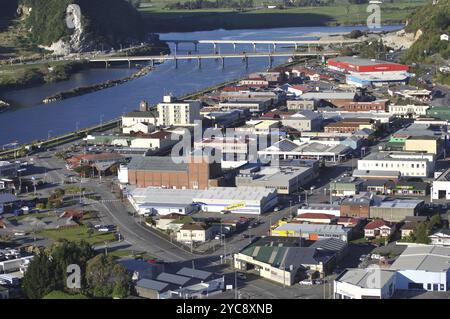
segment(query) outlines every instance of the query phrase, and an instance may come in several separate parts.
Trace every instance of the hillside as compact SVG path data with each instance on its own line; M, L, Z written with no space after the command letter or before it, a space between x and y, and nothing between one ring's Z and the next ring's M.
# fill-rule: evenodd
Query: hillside
M405 31L408 32L414 33L418 39L410 48L405 56L405 62L418 62L422 61L427 57L438 54L445 59L450 59L450 46L449 41L441 41L440 38L441 34L450 34L450 0L431 0L424 6L419 8L408 17Z
M100 49L117 48L121 45L125 45L142 42L145 38L146 32L141 15L130 2L123 0L4 0L7 10L0 18L6 26L5 21L15 15L16 20L9 23L9 34L13 34L18 30L27 30L26 37L30 47L40 46L60 54L65 54L73 52L80 52ZM15 42L23 43L25 39L21 39ZM0 46L2 46L1 37L0 32ZM78 12L78 5L82 16Z

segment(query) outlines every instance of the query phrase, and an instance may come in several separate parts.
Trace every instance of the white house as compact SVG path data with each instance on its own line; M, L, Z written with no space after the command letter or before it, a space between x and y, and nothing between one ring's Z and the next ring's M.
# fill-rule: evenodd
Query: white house
M205 242L211 239L212 233L212 228L206 224L200 223L189 223L183 225L177 233L177 241L186 243L201 242Z
M399 256L389 269L397 271L396 282L397 289L412 290L445 291L449 290L450 274L450 247L443 247L431 245L422 245L418 246L408 246L404 252Z
M450 169L444 171L437 179L433 181L431 189L431 200L450 200Z
M450 246L450 229L448 228L444 228L440 230L429 236L432 245L449 246Z
M347 269L334 280L334 299L388 299L392 297L395 291L396 277L396 272L394 271L386 270L378 268L369 268L365 269Z
M441 34L440 39L442 41L449 41L449 35L447 34Z

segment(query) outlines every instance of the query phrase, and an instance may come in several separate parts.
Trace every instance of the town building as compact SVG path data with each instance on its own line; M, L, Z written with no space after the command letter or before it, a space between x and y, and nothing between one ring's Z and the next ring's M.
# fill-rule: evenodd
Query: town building
M341 216L340 215L340 207L339 205L331 204L322 204L310 203L310 204L303 206L299 207L297 211L298 215L305 214L320 214L333 215L337 217Z
M395 72L366 72L362 73L358 72L352 72L346 76L346 83L358 87L384 86L395 84L399 84L403 85L407 84L411 76L408 72L402 71Z
M360 178L367 181L375 181L379 180L384 181L386 180L391 181L396 181L400 179L401 175L400 171L396 171L374 170L364 170L354 169L352 175L353 177Z
M163 127L172 126L186 126L193 125L195 121L200 120L200 111L201 105L200 101L179 101L171 96L164 96L163 101L157 105L158 117L158 125Z
M293 218L295 219L294 220L302 223L321 224L331 224L339 219L336 215L321 213L302 213Z
M434 171L434 166L435 156L432 154L428 154L409 152L383 152L372 153L362 159L358 160L358 170L364 171L371 170L378 170L400 172L401 176L418 177L429 177Z
M148 157L133 157L129 164L120 166L118 173L120 183L129 184L140 188L153 187L159 187L167 189L206 189L210 187L220 186L221 170L220 163L208 163L202 156L172 158L174 157L166 157L150 156Z
M303 110L289 117L285 118L281 121L284 126L288 126L293 128L301 132L306 131L319 131L322 127L323 118L321 114L310 110Z
M149 188L136 188L131 190L127 190L127 197L130 203L137 212L142 215L166 215L174 213L185 215L191 214L197 211L198 207L193 204L192 199L198 192L198 190L153 188L147 187Z
M345 243L338 247L338 251L334 251L309 247L302 247L298 239L288 238L283 238L265 237L251 244L238 253L234 255L234 268L245 271L255 271L259 276L286 286L291 286L301 280L310 276L323 276L329 273L336 261L338 252L345 246Z
M416 118L418 117L427 115L427 110L431 107L428 105L417 105L413 104L401 105L397 105L391 104L387 107L389 108L389 113L396 116L406 118Z
M286 101L287 109L290 110L300 111L303 110L313 110L317 109L317 105L315 101L313 100L306 100L300 99L297 99L293 100L288 100Z
M403 220L409 216L416 216L420 213L423 208L424 204L424 200L406 199L395 199L393 200L387 200L380 202L376 203L370 207L370 218L380 218L390 222L399 222Z
M396 287L396 272L394 271L377 268L369 268L365 269L347 269L334 280L334 299L389 299L394 295Z
M357 112L366 112L371 111L382 112L386 112L389 102L386 98L382 100L366 101L337 101L332 103L342 111Z
M283 139L263 150L257 152L259 156L267 160L296 159L316 159L320 161L330 162L334 163L344 161L351 152L352 151L350 147L343 145L328 145L314 142L310 143L306 142L302 143L296 143L287 139Z
M372 59L368 59L356 57L350 57L347 56L343 57L338 57L327 60L328 68L339 71L344 72L354 72L363 73L367 72L371 73L376 72L380 72L380 74L388 74L392 72L404 71L405 72L409 70L409 66L405 65Z
M424 223L428 220L428 216L407 216L404 220L404 224L402 225L400 229L401 233L401 238L403 239L407 238L412 235L412 234L417 227L420 223Z
M431 201L436 200L450 200L450 169L447 169L438 176L432 183L431 192L430 190L431 196Z
M362 190L363 182L358 180L354 177L341 177L331 182L330 183L330 192L331 190L333 196L349 196L358 194Z
M287 237L295 237L302 238L315 241L320 239L333 238L339 239L345 242L349 241L350 230L345 228L340 225L309 224L280 222L278 227L270 231L272 236Z
M318 176L313 167L285 166L263 166L257 165L255 166L241 169L236 177L236 186L263 187L272 189L276 189L278 194L290 194L297 191L301 187L309 183Z
M437 118L443 120L450 121L450 107L446 106L434 106L436 107L429 108L427 111L427 116L430 117Z
M227 111L238 109L243 110L247 110L252 113L258 113L260 114L265 112L271 107L273 103L273 99L259 99L239 100L230 100L218 103L218 106L223 110L229 110Z
M344 119L338 122L329 124L324 127L324 132L329 133L354 133L365 128L376 131L378 128L378 126L372 119L356 118L353 119Z
M395 260L389 269L397 272L396 285L397 289L412 290L441 291L446 291L449 289L450 275L450 247L443 247L431 245L423 245L419 246L408 246L402 254Z
M277 203L278 199L276 190L263 187L245 187L213 187L201 192L193 198L193 202L198 204L204 212L219 212L226 211L239 214L254 214L259 215L271 210Z
M14 162L14 163L6 161L0 161L0 177L10 178L12 177L16 177L18 173L18 168L19 170L20 166L19 164Z

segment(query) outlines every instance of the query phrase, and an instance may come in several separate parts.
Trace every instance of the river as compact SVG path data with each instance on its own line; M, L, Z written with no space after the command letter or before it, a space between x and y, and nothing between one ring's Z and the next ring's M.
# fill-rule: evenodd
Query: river
M250 72L268 69L268 58L249 59L248 70L241 59L227 59L223 70L220 61L212 60L202 60L202 69L198 68L196 61L180 61L176 69L173 60L157 66L152 72L145 76L115 87L73 98L48 104L41 104L43 98L61 91L81 86L96 84L108 80L121 78L129 75L136 70L118 66L108 69L88 69L72 76L69 80L28 89L14 90L2 93L2 98L8 101L12 106L8 111L0 114L0 146L15 141L25 143L70 132L78 128L86 127L110 120L137 108L140 100L145 100L152 104L158 103L164 94L183 95L225 81L239 78ZM328 33L349 32L355 28L363 29L363 27L350 27L305 27L255 30L221 30L184 33L171 33L161 34L162 40L179 39L214 39L269 40L273 39L286 40L300 39L312 33ZM193 44L181 44L177 53L182 54L193 50ZM212 46L205 44L198 47L200 53L212 53ZM224 53L233 51L232 45L222 45L219 50ZM399 25L383 26L379 31L401 29ZM275 58L273 65L285 63L288 58ZM237 50L250 52L253 47L241 45ZM256 49L260 52L270 50L269 46L263 44ZM277 47L277 51L292 50L292 48ZM175 46L171 45L172 53Z

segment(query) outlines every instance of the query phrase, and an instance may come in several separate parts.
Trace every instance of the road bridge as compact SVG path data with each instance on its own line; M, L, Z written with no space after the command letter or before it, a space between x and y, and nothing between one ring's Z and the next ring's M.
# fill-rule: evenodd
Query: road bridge
M340 53L332 51L311 51L309 52L272 52L250 53L242 52L244 53L204 54L168 55L138 56L103 56L88 58L89 62L104 62L107 68L112 62L119 62L128 63L130 68L132 62L150 62L151 66L156 61L161 62L170 60L175 61L176 68L178 65L178 61L183 60L197 60L199 68L201 68L202 59L211 59L220 60L223 68L225 65L225 59L240 58L248 65L248 60L251 58L268 58L271 67L274 57L306 57L329 56L336 56Z

